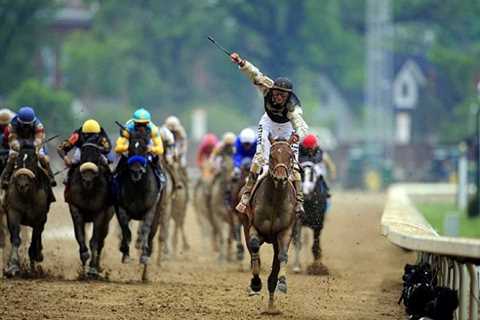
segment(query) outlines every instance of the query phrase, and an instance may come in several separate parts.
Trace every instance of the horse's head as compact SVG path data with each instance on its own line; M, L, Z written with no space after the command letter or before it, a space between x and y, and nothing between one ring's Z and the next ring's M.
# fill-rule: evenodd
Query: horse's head
M99 176L100 172L99 166L101 165L103 160L101 147L95 144L91 143L84 143L81 148L80 170L81 182L84 188L88 190L92 189L95 183L95 179Z
M147 171L148 161L147 157L138 155L133 155L135 156L131 156L128 160L128 165L130 177L133 182L139 182L143 178Z
M33 186L35 185L38 158L35 149L32 145L27 145L25 143L17 156L15 166L15 170L12 178L13 178L15 186L18 192L25 194L32 191Z
M291 148L291 144L293 143L293 139L288 140L284 139L272 139L269 135L269 139L271 144L269 162L269 173L275 181L284 184L286 183L293 169L294 161L294 154Z
M129 156L139 155L144 156L148 153L149 134L147 131L141 130L137 130L139 131L134 131L130 133L129 140L129 148L128 152Z

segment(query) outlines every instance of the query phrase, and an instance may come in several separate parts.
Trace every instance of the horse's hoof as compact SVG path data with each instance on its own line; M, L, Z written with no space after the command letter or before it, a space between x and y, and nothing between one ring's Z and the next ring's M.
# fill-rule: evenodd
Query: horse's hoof
M282 277L282 278L279 279L277 283L277 287L276 287L279 292L282 293L286 294L287 292L287 286L286 279Z
M294 266L292 270L293 272L299 274L297 273L301 273L301 271L302 271L300 266Z
M127 264L131 262L131 259L129 255L123 255L122 258L121 262L124 264Z
M15 276L19 274L20 270L20 267L16 264L10 264L4 272L5 276L9 278L15 277Z
M256 292L260 292L262 288L262 282L260 278L259 277L255 277L251 279L250 287L252 291Z
M93 267L89 267L87 272L87 276L90 278L97 279L99 275L99 271L95 268Z
M150 281L148 266L147 264L144 264L142 275L142 282L145 283L149 283Z
M260 295L260 292L253 291L251 288L252 287L247 287L247 293L249 297L258 296Z

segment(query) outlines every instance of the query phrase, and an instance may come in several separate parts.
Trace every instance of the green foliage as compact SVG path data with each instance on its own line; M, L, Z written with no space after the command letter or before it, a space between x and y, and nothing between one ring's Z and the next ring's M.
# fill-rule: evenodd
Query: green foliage
M41 37L44 33L46 29L46 24L50 18L54 4L54 0L0 0L0 96L7 94L21 83L25 79L34 75L34 58L37 54L41 43L45 43L45 36Z
M72 130L74 123L73 116L71 112L72 95L63 90L53 90L34 79L30 79L23 82L9 97L9 105L14 106L14 110L23 105L31 106L44 124L48 132L66 134Z

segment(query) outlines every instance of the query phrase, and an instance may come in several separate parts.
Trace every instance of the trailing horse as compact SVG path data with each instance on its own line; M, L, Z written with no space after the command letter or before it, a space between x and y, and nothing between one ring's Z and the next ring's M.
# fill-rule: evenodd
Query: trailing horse
M252 160L246 157L241 163L240 168L240 172L239 176L234 176L232 187L232 207L240 201L241 195L241 191L245 184L248 176ZM234 238L237 243L237 248L236 255L238 261L243 261L245 249L241 237L242 229L242 224L238 215L236 211L233 217L234 225Z
M129 260L129 248L131 240L131 232L129 226L129 221L133 219L141 221L140 244L141 253L140 262L144 267L144 271L141 280L148 281L148 262L153 249L153 239L157 231L160 215L159 204L164 192L163 184L155 172L153 161L155 161L148 152L148 134L140 132L130 132L129 144L128 159L121 159L117 167L117 186L118 190L117 199L115 207L116 211L116 215L120 225L122 233L122 237L120 249L123 255L122 262L125 263Z
M48 176L44 169L40 168L37 155L34 147L29 145L24 145L16 157L14 170L6 193L4 206L7 214L7 222L10 235L11 249L8 264L5 272L7 276L14 276L20 272L19 257L19 248L21 243L20 234L21 225L28 226L33 229L31 243L28 252L32 271L35 271L35 262L42 262L44 258L42 252L42 235L51 203L55 201Z
M268 171L264 178L259 180L257 186L253 192L248 212L242 218L247 246L251 257L252 276L250 287L252 294L258 293L262 287L262 282L259 276L260 270L260 257L259 253L260 247L264 242L273 244L274 253L272 267L268 280L269 301L267 313L277 313L274 304L274 294L276 289L283 293L287 293L286 270L288 255L288 250L292 237L293 228L296 220L294 209L296 204L296 194L291 178L293 172L294 154L291 148L293 137L288 141L281 139L273 140L269 137L271 144Z
M307 272L311 274L328 274L328 270L321 262L321 256L320 235L324 225L325 214L328 208L328 189L321 172L316 172L314 162L306 161L301 163L303 170L303 191L305 199L304 204L305 214L302 220L296 222L294 235L295 259L293 272L301 272L300 259L300 253L302 246L302 226L307 226L313 230L313 238L312 253L315 261L308 267Z
M210 220L212 228L212 237L214 242L218 243L220 252L219 259L223 261L225 252L225 242L227 242L226 256L228 261L232 261L232 243L234 239L234 221L233 204L231 198L232 187L233 161L231 154L226 154L222 156L222 164L220 172L215 176L212 182L210 196L207 200L209 211L211 216Z
M177 251L177 247L180 235L182 237L183 249L184 251L188 251L190 247L187 240L185 229L185 222L189 197L189 188L187 178L184 174L179 174L175 175L179 178L175 185L177 185L171 200L171 204L170 208L171 212L171 217L175 224L172 242L173 252L176 253ZM176 162L173 167L176 172L180 172L181 169L178 162Z
M79 252L82 265L85 266L90 256L88 249L85 243L85 227L86 223L93 223L93 233L89 244L90 246L91 258L87 275L96 277L100 270L100 259L105 239L108 233L109 223L114 214L111 196L111 183L112 179L110 169L107 162L101 152L101 147L95 144L85 143L81 148L81 159L79 164L72 168L66 189L66 202L68 203L74 227L75 235L77 241L79 245Z

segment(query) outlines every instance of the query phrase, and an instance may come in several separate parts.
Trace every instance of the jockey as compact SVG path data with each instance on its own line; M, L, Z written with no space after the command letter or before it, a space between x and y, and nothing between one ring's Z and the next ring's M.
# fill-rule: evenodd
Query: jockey
M164 148L164 152L163 156L166 164L171 166L174 162L174 158L176 150L175 145L175 138L172 132L164 125L159 128L160 137L161 137Z
M81 127L72 132L69 138L57 146L57 154L63 159L66 166L71 167L76 165L80 162L81 156L81 148L86 143L91 143L97 145L100 149L103 156L105 166L108 167L108 155L111 150L111 142L106 132L96 120L90 119L85 121ZM68 158L68 152L75 148L73 159ZM72 171L73 170L69 170L68 177L69 179Z
M303 140L300 146L299 157L299 162L303 163L307 161L314 163L314 168L316 176L321 176L325 187L328 193L329 189L325 179L327 169L332 179L335 179L336 173L336 168L333 162L328 154L323 150L319 146L317 137L313 134L308 134ZM329 193L327 196L330 197Z
M130 133L139 131L147 133L150 138L149 147L149 152L153 155L158 157L162 155L164 151L163 146L158 127L151 121L151 116L150 112L143 108L139 108L133 113L133 117L125 124L125 129L120 130L120 137L116 140L115 152L122 155L127 153L129 148L129 139Z
M258 143L256 152L251 165L249 177L246 184L240 201L236 208L241 213L245 212L246 208L249 204L251 192L261 170L263 166L268 163L270 147L269 136L289 139L293 132L295 143L307 133L308 127L302 116L302 111L299 99L293 91L293 86L290 80L286 78L278 78L274 81L260 72L259 69L249 62L243 59L236 53L232 53L231 58L232 62L238 65L240 69L253 83L260 91L264 97L264 104L265 112L260 121L258 127ZM303 196L301 184L301 176L299 172L299 168L295 165L294 176L294 181L296 192L296 197L297 203L295 209L297 214L302 215L304 211L303 206ZM298 159L298 144L296 143L292 146L294 154Z
M235 142L234 165L234 176L238 178L240 174L240 169L242 162L246 159L252 160L256 152L257 143L256 139L256 135L254 131L250 128L244 128L240 133Z
M203 178L209 174L209 169L208 162L209 158L215 147L218 142L218 138L213 133L207 133L203 138L198 148L196 159L196 163L201 171Z
M165 121L165 127L170 130L173 134L175 139L175 157L180 163L180 167L184 173L186 178L187 158L187 148L188 144L186 131L182 125L177 117L173 116L169 116Z
M45 143L45 130L43 125L37 117L33 109L27 106L23 106L19 110L16 116L12 120L7 129L8 140L10 151L6 166L0 178L2 188L7 189L11 175L14 169L15 162L23 142L26 141L32 143L37 153L40 164L47 171L51 187L57 186L50 166L48 156L46 155L44 143Z
M7 128L15 114L15 113L8 109L5 108L0 110L0 149L2 150L6 150L8 154L8 132Z
M223 135L222 140L218 143L213 150L210 156L210 161L212 165L214 176L220 173L223 159L226 156L232 158L235 150L235 146L236 136L233 132L228 132Z

